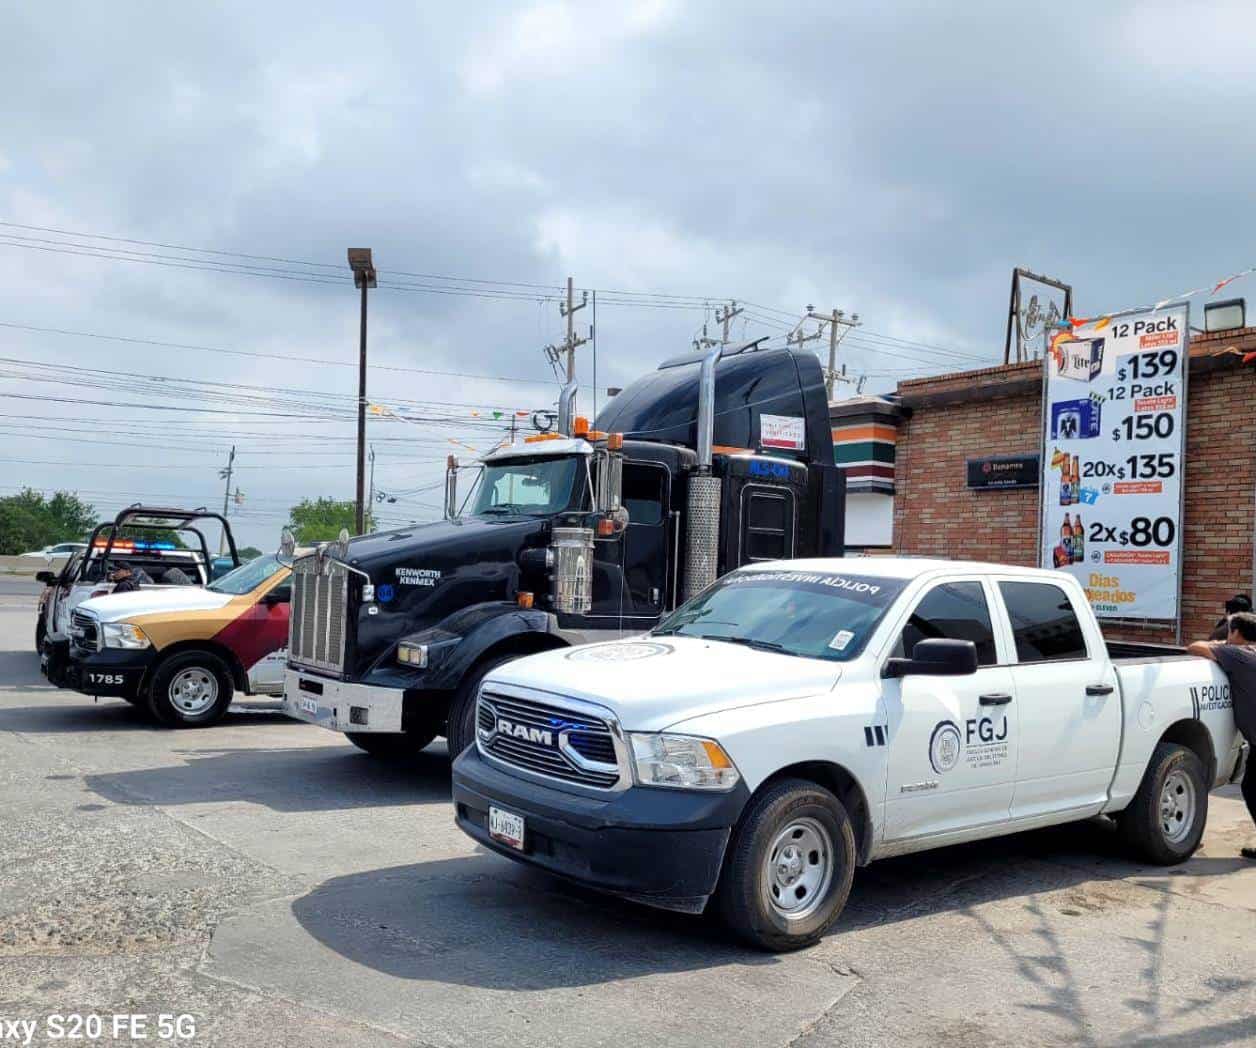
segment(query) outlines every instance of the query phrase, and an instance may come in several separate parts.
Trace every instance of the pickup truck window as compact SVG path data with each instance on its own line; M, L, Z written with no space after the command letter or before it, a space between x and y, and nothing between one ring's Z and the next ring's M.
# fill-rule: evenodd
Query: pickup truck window
M969 640L976 645L979 665L995 665L998 660L988 604L982 585L977 582L956 582L937 585L926 594L916 607L903 630L901 638L901 656L910 657L918 641L935 638Z
M283 568L276 555L264 555L248 562L221 576L206 587L207 590L233 595L239 595L250 592Z
M769 570L733 572L665 619L652 635L682 635L735 643L796 656L841 661L852 659L862 650L877 623L905 586L904 580L810 572Z
M1018 662L1027 663L1062 660L1087 659L1087 650L1080 622L1065 591L1059 587L1046 583L1016 582L1000 582L999 587L1013 628Z

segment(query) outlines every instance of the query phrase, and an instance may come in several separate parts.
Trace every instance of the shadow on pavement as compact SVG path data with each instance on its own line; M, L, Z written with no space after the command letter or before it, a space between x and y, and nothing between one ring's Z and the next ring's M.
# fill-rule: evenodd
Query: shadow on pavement
M401 979L428 980L493 989L538 989L605 982L648 974L713 966L734 961L772 963L774 959L740 947L710 915L696 917L659 911L590 891L478 849L474 856L358 873L331 879L292 904L293 915L312 937L347 960ZM1162 889L1166 878L1208 876L1230 871L1230 860L1198 859L1170 870L1128 862L1112 826L1102 819L883 861L858 871L848 907L830 936L954 912L982 923L982 905L1018 898L1039 922L1038 946L1050 946L1055 924L1086 917L1112 903L1105 894L1118 878L1142 883L1147 875ZM1048 1009L1068 1019L1076 1004L1069 996L1067 964L1060 958L1040 970L1024 969L1033 983L1053 981ZM1147 948L1157 950L1164 929L1155 927ZM1168 907L1177 896L1161 890L1156 906ZM1064 889L1080 890L1045 902L1041 895ZM999 935L987 925L986 932L998 943ZM1014 954L1020 944L1005 943Z
M474 855L348 875L328 881L292 904L292 913L305 931L343 958L399 979L428 981L491 989L525 991L598 984L664 973L706 969L731 963L762 965L777 964L776 958L739 946L710 919L650 909L592 893L477 849Z
M39 665L40 656L34 652L32 640L32 651L0 651L0 683L8 690L13 690L12 684L36 684L48 686L40 672Z
M175 749L172 754L184 758L178 765L85 775L84 784L103 797L120 804L172 806L225 801L247 801L281 812L326 811L450 801L450 764L443 744L435 744L406 763L386 763L344 745L271 749Z

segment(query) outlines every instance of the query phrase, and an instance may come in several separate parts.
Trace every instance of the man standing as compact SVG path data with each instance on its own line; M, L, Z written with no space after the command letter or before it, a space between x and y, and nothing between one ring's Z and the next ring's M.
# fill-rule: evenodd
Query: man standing
M1252 819L1256 824L1256 757L1250 750L1256 748L1256 615L1249 611L1230 614L1228 623L1229 631L1226 641L1199 641L1188 646L1188 652L1216 662L1226 674L1229 680L1236 727L1249 745L1249 757L1240 789ZM1242 856L1256 861L1256 847L1241 848Z

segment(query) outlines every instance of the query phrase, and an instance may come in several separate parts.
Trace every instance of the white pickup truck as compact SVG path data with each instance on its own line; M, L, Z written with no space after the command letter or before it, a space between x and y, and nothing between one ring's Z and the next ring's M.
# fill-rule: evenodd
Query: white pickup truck
M884 857L1103 815L1111 816L1134 851L1146 862L1175 865L1191 857L1205 829L1209 791L1240 777L1247 750L1234 726L1229 683L1216 665L1170 648L1106 643L1079 584L1067 574L990 564L878 558L762 562L727 575L642 637L525 657L491 671L477 697L477 741L453 765L453 794L459 827L493 851L606 891L665 908L699 913L712 899L731 928L759 948L784 950L812 944L836 921L847 900L855 867Z

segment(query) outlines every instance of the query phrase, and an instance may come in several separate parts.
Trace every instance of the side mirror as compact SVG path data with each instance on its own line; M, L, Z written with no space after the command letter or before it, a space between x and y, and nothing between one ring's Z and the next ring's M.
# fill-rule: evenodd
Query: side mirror
M57 577L55 573L51 571L43 570L35 573L35 580L46 585L51 585L55 583Z
M893 658L887 661L883 674L886 678L898 678L910 675L959 676L975 674L979 666L975 644L971 641L939 638L920 640L914 647L911 658Z
M291 598L291 588L290 583L275 587L261 598L261 604L268 606L272 606L282 604L289 603Z

